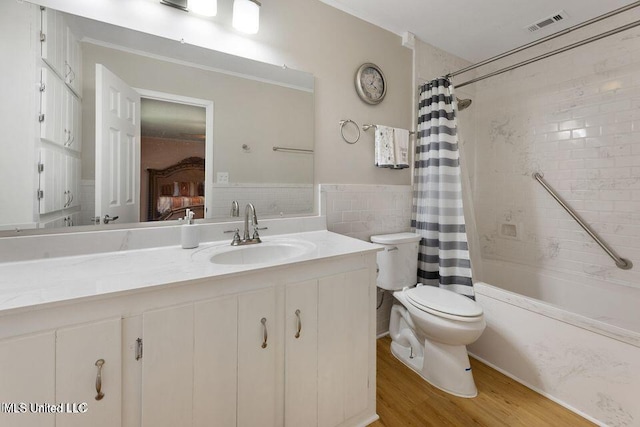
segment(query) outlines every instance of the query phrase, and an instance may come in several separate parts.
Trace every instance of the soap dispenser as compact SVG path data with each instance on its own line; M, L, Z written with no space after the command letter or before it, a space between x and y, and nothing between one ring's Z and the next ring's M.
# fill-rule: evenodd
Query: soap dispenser
M187 208L184 220L185 224L181 228L181 245L183 249L190 249L198 247L199 243L197 226L194 223L194 212Z

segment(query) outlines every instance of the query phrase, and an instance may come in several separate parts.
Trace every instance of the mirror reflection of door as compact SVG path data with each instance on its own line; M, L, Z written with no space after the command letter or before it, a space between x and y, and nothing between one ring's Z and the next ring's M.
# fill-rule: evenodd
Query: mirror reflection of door
M117 76L101 64L96 64L96 184L95 210L96 223L108 223L117 219L121 222L139 222L140 187L139 183L140 153L140 95Z
M196 219L206 217L205 163L206 153L211 151L211 136L207 134L207 128L212 127L213 103L209 101L140 89L132 88L102 65L96 64L96 223L100 223L172 220L184 217L187 209L194 211Z

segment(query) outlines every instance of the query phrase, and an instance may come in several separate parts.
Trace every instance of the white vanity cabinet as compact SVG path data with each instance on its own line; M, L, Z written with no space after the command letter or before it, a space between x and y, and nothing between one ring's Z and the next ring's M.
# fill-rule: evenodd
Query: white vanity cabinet
M370 355L372 312L370 269L359 270L301 282L269 286L263 289L143 313L142 404L142 427L176 426L262 426L332 426L349 425L367 410L372 393L370 376L373 362Z
M121 413L121 323L120 318L64 328L49 332L0 341L0 403L23 403L27 405L24 413L11 413L0 409L0 426L34 427L72 427L76 426L111 427L120 425ZM63 412L45 412L35 407L42 405L56 405L63 404ZM100 392L104 395L97 401L98 377L100 377ZM86 413L81 413L84 409L81 403L86 403ZM95 365L100 359L102 367Z
M27 298L41 290L48 292L107 292L73 300L61 300L0 311L0 402L88 403L85 414L41 414L25 417L0 412L0 425L63 427L85 426L100 427L300 427L348 427L365 425L375 420L375 247L324 231L301 234L318 246L314 258L282 265L249 268L209 266L210 255L206 246L190 252L176 247L119 254L106 254L41 261L32 264L33 275L18 265L0 266L0 285L9 286L17 279L29 293L18 297ZM337 252L350 243L358 252ZM129 287L136 279L145 281L137 288ZM16 279L2 280L13 273ZM163 275L173 275L163 283Z

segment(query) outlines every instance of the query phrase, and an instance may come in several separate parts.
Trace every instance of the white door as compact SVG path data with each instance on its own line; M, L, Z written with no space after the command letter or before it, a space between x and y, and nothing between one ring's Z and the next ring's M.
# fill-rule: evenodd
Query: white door
M96 206L95 213L103 222L106 215L112 218L119 217L118 222L138 222L140 214L139 204L140 196L140 95L114 74L101 64L96 64L96 189Z
M56 403L87 403L86 413L56 413L56 427L118 427L121 422L121 383L122 379L121 360L122 356L121 345L121 318L62 329L56 331ZM70 411L75 410L71 406Z
M282 324L276 319L275 300L275 288L270 288L265 290L239 295L238 300L238 394L237 427L251 427L255 426L268 427L277 425L276 415L276 356L279 342L278 324Z
M317 411L318 357L318 320L317 316L318 292L317 280L306 282L286 285L285 320L285 426L299 426L312 427L317 425L318 415Z

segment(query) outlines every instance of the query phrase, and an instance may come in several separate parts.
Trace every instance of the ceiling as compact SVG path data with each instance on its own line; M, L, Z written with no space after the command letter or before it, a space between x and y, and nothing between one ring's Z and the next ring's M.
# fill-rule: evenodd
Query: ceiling
M440 0L320 0L327 4L399 35L409 31L423 41L471 62L478 62L595 17L634 2L630 0ZM526 28L531 24L542 20L562 10L567 11L568 19L530 33Z
M141 102L141 136L146 137L151 137L189 141L197 141L204 142L205 129L206 125L206 110L202 107L163 101L152 99L143 98Z

